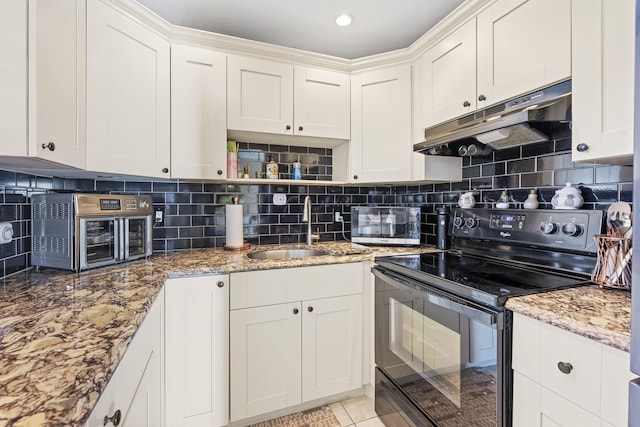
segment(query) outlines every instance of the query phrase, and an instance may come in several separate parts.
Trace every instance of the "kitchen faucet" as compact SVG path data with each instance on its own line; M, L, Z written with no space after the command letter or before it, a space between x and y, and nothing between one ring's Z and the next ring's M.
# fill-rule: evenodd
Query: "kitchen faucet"
M312 234L311 208L311 201L310 196L306 196L304 200L303 221L306 221L308 226L307 229L307 237L306 241L307 245L311 245L314 240L319 240L320 238L319 234Z

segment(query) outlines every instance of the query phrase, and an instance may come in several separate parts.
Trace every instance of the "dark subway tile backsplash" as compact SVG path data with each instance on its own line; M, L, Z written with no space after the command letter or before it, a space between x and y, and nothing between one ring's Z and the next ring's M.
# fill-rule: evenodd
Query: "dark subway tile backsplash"
M632 166L573 164L570 152L570 139L499 150L481 158L465 158L461 182L390 185L309 185L305 183L275 182L266 184L205 182L177 180L144 180L66 179L5 171L0 171L0 220L13 223L15 238L10 244L0 246L0 273L4 276L29 268L31 239L29 198L31 194L59 190L92 191L151 195L155 206L164 206L166 216L164 225L154 228L154 251L165 251L223 246L225 241L225 204L232 203L232 198L238 196L244 207L244 238L251 244L300 243L306 240L306 225L302 220L304 196L311 195L313 227L319 229L322 241L343 240L343 224L333 222L333 212L339 211L343 214L345 234L349 237L350 206L368 204L421 206L423 210L422 241L428 244L435 243L435 208L444 205L455 206L461 193L474 190L478 207L490 206L505 188L510 192L513 207L520 208L532 188L538 188L540 208L551 208L550 201L557 189L568 181L581 188L587 208L605 209L615 200L632 201ZM287 162L298 160L313 163L309 167L325 168L333 162L331 149L294 147L240 143L240 149L252 154L247 159L263 159L270 154ZM274 193L285 193L287 203L283 207L272 204Z

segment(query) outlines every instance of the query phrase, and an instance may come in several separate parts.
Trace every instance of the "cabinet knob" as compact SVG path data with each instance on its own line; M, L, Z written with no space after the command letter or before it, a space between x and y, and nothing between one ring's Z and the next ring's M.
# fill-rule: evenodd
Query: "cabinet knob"
M290 130L291 128L291 126L290 125L286 125L286 130Z
M463 103L463 107L469 107L471 105L470 102L465 100Z
M223 171L221 170L217 170L217 174L220 175L224 174L223 173Z
M296 308L293 309L293 314L298 314L299 312L300 311Z
M220 288L224 287L224 282L222 281L218 281L217 284L218 287Z
M481 101L485 101L486 99L485 95L481 94L480 96L479 94L478 100Z
M299 126L298 129L299 131L303 131L303 126Z
M354 175L353 178L353 179L357 180L358 179L358 175Z
M50 142L46 144L44 143L42 143L42 148L45 149L49 149L51 151L55 151L55 144L54 142Z
M588 145L584 143L581 143L577 145L576 148L578 152L584 152L588 150L589 148L589 146Z
M573 368L572 364L567 362L558 362L558 364L557 365L559 370L564 374L570 374Z
M165 167L165 168L162 169L163 174L164 173L168 173L169 171L169 169Z
M120 425L121 419L121 412L118 408L115 412L112 417L105 416L103 422L103 426L105 426L110 423L112 423L112 425L116 427Z
M313 312L313 308L314 307L310 306L307 308L308 312Z

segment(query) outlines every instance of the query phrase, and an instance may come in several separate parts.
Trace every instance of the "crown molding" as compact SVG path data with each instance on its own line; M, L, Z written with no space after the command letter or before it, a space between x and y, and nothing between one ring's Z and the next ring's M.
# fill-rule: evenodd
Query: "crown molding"
M169 37L171 43L183 43L210 48L227 53L239 54L247 56L254 56L276 60L290 62L295 64L325 68L348 73L351 71L351 60L271 44L199 30L178 26L172 26Z
M173 25L141 4L134 0L110 0L105 2L116 6L129 17L151 29L156 32L161 36L167 39Z
M134 19L158 33L171 42L205 47L228 53L238 54L289 62L300 65L311 66L349 73L412 62L427 50L470 19L474 18L478 13L496 0L467 0L417 40L409 47L352 60L291 48L174 25L168 22L134 0L109 0L110 3L118 7Z

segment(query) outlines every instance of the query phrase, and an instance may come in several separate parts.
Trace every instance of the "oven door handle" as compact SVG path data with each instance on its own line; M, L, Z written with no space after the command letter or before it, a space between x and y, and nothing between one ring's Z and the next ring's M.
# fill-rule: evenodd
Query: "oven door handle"
M487 312L481 310L463 302L459 302L450 297L443 295L441 291L431 290L428 286L416 281L405 278L401 278L386 272L381 272L378 268L374 267L372 271L374 275L386 283L405 292L407 292L424 299L433 304L459 313L488 325L493 325L497 324L497 315Z

